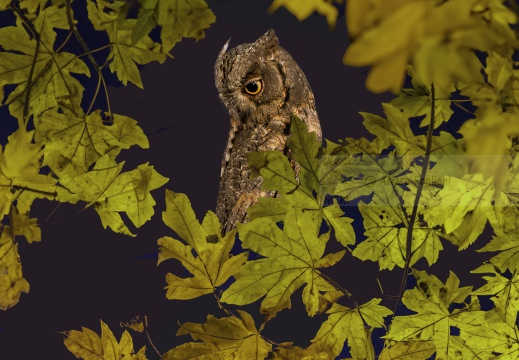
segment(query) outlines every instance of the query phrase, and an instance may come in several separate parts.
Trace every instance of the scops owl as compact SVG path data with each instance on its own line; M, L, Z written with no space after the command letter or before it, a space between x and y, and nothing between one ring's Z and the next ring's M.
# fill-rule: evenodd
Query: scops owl
M315 106L314 95L303 72L288 52L280 47L275 32L271 29L253 43L246 43L227 51L229 41L224 45L218 56L215 66L215 81L219 96L230 113L230 130L222 161L220 183L216 214L223 226L222 233L224 234L234 228L237 222L245 222L247 209L261 197L274 197L276 192L261 190L262 178L258 177L251 179L246 157L249 152L271 150L285 151L286 142L289 135L290 119L291 114L298 116L306 125L309 131L315 132L317 140L321 142L321 128Z

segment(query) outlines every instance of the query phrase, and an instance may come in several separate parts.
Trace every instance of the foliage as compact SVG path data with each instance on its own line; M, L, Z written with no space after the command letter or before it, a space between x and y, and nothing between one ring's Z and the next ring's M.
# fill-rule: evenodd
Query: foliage
M38 1L0 1L0 9L10 13L13 24L0 27L0 98L2 105L18 123L18 129L9 136L7 144L0 146L0 214L1 224L0 269L0 308L5 310L18 302L21 292L29 292L29 284L23 277L16 237L24 236L29 242L41 241L41 233L36 220L29 216L31 205L36 198L72 203L82 202L96 210L104 228L109 227L115 232L135 236L121 217L124 212L136 229L152 218L155 201L149 192L167 183L168 179L162 176L147 162L132 170L123 170L124 163L116 159L121 151L135 145L145 149L149 147L148 140L136 121L127 116L111 113L104 74L107 68L125 85L129 82L143 88L138 66L154 61L163 63L172 47L184 37L203 38L205 29L214 21L214 16L202 0L169 0L141 1L142 7L136 19L128 18L130 3L120 1L90 0L72 5L70 0ZM82 34L89 26L107 35L106 45L96 49L90 49ZM97 87L90 103L83 99L84 87L80 80L92 75L97 77ZM74 10L87 11L91 24L78 24L74 17ZM107 109L92 109L102 89L105 93ZM154 41L148 34L157 26L161 29L161 42ZM71 53L66 50L73 47L73 42L78 42L84 53ZM169 16L173 8L180 9L176 16Z
M249 153L248 158L252 176L263 176L263 189L276 191L279 197L261 199L248 210L249 221L222 237L221 226L211 210L199 223L186 196L167 190L163 220L178 236L159 238L159 263L175 258L192 276L166 275L166 298L185 301L211 293L227 316L219 318L209 314L205 323L182 323L177 335L190 335L194 340L167 351L162 359L262 359L332 359L343 355L346 346L352 359L430 359L515 359L519 357L518 302L518 160L519 112L518 75L512 55L519 44L512 26L517 23L518 7L500 0L349 0L346 9L349 35L353 41L342 59L350 66L372 66L365 85L373 92L393 91L398 97L382 105L385 117L362 112L363 124L374 137L319 144L297 116L291 119L288 149L298 168L297 174L286 155L275 151ZM105 31L110 42L104 64L100 66L76 29L70 3L57 0L48 6L46 2L0 2L0 7L13 9L17 16L16 26L0 28L0 84L14 86L3 101L20 125L0 154L1 210L10 222L2 227L0 241L1 269L0 288L2 309L14 305L29 285L22 275L15 237L23 234L29 242L41 240L35 219L29 217L30 204L37 198L71 202L83 201L97 210L104 226L131 235L118 213L125 212L137 228L152 216L154 201L149 192L166 182L148 163L124 174L115 159L120 151L136 144L146 149L148 142L135 121L124 116L80 107L83 90L77 74L90 76L90 69L82 59L56 46L56 31L68 30L81 44L103 86L102 68L108 67L124 85L129 82L142 87L137 65L160 61L181 37L203 38L203 31L215 18L201 0L141 0L137 19L129 19L125 2L87 1L90 22L97 31ZM361 304L323 270L351 257L376 262L381 270L403 268L402 286L393 307L403 304L409 311L391 311L379 297ZM487 282L481 288L466 287L452 271L444 281L414 267L421 258L430 266L438 261L445 240L462 250L473 247L477 239L480 251L497 253L473 272ZM291 308L294 292L300 288L307 315L325 318L309 346L301 347L289 341L278 343L261 335L266 324L281 311ZM64 345L79 358L145 358L144 348L134 354L131 337L125 330L119 343L103 322L101 337L90 330L68 332ZM331 0L273 0L270 12L284 6L302 21L315 11L326 16L329 26L334 26L339 13ZM361 242L342 206L357 201L366 239ZM258 327L250 313L234 308L259 300L263 321ZM472 117L461 125L458 137L452 129L455 110L468 112ZM376 355L373 343L374 330L384 332L384 350ZM148 36L155 27L160 26L160 44ZM329 241L335 237L341 250L331 252ZM486 226L494 232L492 240L481 237ZM416 286L406 286L409 270L416 280ZM245 252L234 251L236 233ZM494 306L479 305L489 297ZM410 86L403 89L407 73ZM132 323L131 328L142 329L139 323Z
M74 354L78 358L87 360L94 359L113 360L117 359L138 360L147 360L145 353L146 348L142 347L137 353L134 352L133 341L128 331L124 331L119 342L116 339L112 332L105 323L101 320L101 334L100 338L95 332L83 327L82 331L73 330L69 332L65 333L66 337L64 343L68 350Z

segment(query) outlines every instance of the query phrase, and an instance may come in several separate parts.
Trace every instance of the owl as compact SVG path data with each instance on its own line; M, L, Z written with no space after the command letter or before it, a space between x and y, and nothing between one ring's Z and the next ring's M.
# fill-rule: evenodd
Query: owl
M280 46L274 30L270 29L254 43L245 43L227 51L229 40L225 44L218 55L215 65L215 82L220 98L227 109L230 117L230 129L222 160L220 184L216 210L216 214L222 225L223 235L234 228L237 222L246 222L247 209L262 197L276 197L275 191L261 191L262 177L251 178L247 162L247 154L256 151L276 150L287 153L286 144L289 133L291 114L296 115L305 123L309 131L314 132L317 140L321 142L321 128L315 106L314 95L302 70L287 51Z

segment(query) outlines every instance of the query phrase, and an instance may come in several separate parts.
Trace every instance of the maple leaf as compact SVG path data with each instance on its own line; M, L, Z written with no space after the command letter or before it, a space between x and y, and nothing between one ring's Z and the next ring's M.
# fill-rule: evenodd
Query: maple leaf
M428 360L435 353L436 349L432 341L423 341L416 340L412 341L390 342L390 344L383 349L378 358L380 360L391 360L395 359L402 360Z
M197 41L205 37L204 30L214 23L216 18L204 0L141 0L140 5L137 22L133 30L132 37L132 43L136 43L141 38L146 35L158 25L161 29L162 53L168 53L184 37L189 38L193 38Z
M130 81L139 87L143 88L141 77L136 63L143 65L151 62L156 61L162 64L165 60L166 56L160 52L160 44L155 43L149 36L143 35L135 44L132 40L132 33L137 23L137 19L121 19L120 10L126 3L111 3L103 1L97 1L87 0L88 17L96 30L106 31L112 45L107 60L110 62L109 67L112 72L116 74L119 80L125 85Z
M517 340L519 336L519 330L515 324L510 324L503 321L497 311L493 310L487 312L485 317L486 323L477 327L470 332L461 332L460 337L464 340L466 345L472 349L474 353L481 359L517 359L519 355L519 341Z
M318 269L331 266L342 258L345 251L329 254L323 257L325 246L330 233L325 233L317 237L321 222L315 212L308 212L294 207L286 214L282 230L265 218L256 219L244 225L238 225L239 234L243 247L248 248L265 257L259 260L247 261L240 271L233 276L237 279L222 295L221 301L234 304L243 305L253 302L266 295L261 304L261 312L268 314L268 319L273 318L280 310L291 307L290 296L300 287L305 285L302 295L308 314L312 315L316 314L319 308L320 293L336 290L322 278Z
M338 166L345 167L342 163L343 153L341 161L337 161L337 155L321 158L323 150L313 132L308 132L306 125L296 116L291 116L291 135L286 143L293 157L297 162L298 175L297 179L289 161L281 152L275 151L254 152L248 154L249 166L254 177L260 174L263 178L263 190L275 190L283 197L279 198L260 198L258 203L249 208L248 215L250 219L266 218L273 222L282 221L288 212L295 208L301 208L307 211L315 212L317 217L324 218L334 228L337 238L344 246L355 244L355 235L351 224L352 218L344 217L344 213L336 202L331 204L325 204L326 194L335 187L337 179L342 178L338 173Z
M314 338L309 348L317 353L321 352L325 352L334 357L338 356L341 352L346 341L347 341L352 356L356 359L361 359L374 358L367 355L374 352L371 342L371 333L374 328L385 328L383 318L393 313L386 307L379 305L381 299L373 299L353 309L345 307L336 303L327 311L328 319L321 326L318 332ZM366 328L365 322L371 329Z
M252 316L246 312L238 309L237 311L242 319L232 316L218 319L208 314L206 323L202 324L192 323L183 323L176 336L188 334L195 340L202 340L202 342L192 342L181 345L165 353L162 359L167 360L210 359L265 359L271 350L271 344L263 339L256 328Z
M379 146L381 150L393 145L398 156L402 157L403 167L408 168L412 159L416 156L425 154L426 140L425 135L415 136L412 132L408 118L398 109L389 103L382 104L387 120L375 115L367 113L361 113L364 119L363 125L373 134L377 136Z
M73 77L71 73L90 75L88 68L83 61L73 54L65 52L57 52L53 51L56 34L53 28L67 29L68 25L66 10L57 6L50 6L40 12L34 23L34 27L38 33L36 39L30 37L21 22L14 26L0 28L0 46L6 51L0 52L0 83L17 85L4 102L9 105L10 114L22 120L31 66L34 62L34 71L30 80L31 91L28 106L28 116L32 115L36 117L46 110L51 109L57 106L75 112L79 109L84 89L78 80Z
M248 254L244 253L231 257L229 254L233 246L236 233L235 229L227 233L225 237L221 237L221 226L215 214L209 210L201 225L197 219L186 196L166 190L166 211L162 213L165 224L175 231L188 245L184 244L180 241L166 236L158 240L159 248L159 255L158 264L169 259L177 259L194 276L189 278L181 278L169 272L166 277L167 285L167 299L192 299L205 294L213 293L216 287L223 285L230 277L238 271L247 258Z
M329 27L334 28L336 24L338 13L337 8L333 6L332 1L320 0L274 0L268 9L269 13L272 13L282 6L286 8L290 12L300 21L303 21L315 12L326 17ZM341 1L337 0L335 1L339 2Z
M488 217L493 217L493 208L492 206L494 191L491 180L484 181L481 175L475 175L473 176L466 176L462 179L446 176L445 180L448 185L431 197L426 203L427 211L423 212L424 219L430 226L443 225L446 234L454 233L459 249L466 249L483 231Z
M68 116L53 110L45 112L35 123L36 127L35 141L39 143L45 143L43 165L48 165L55 174L59 176L60 182L66 184L80 174L87 172L90 166L106 154L113 160L118 155L121 149L126 149L133 145L137 145L143 148L149 148L149 143L144 133L135 120L125 116L113 114L113 122L106 124L103 120L100 109L88 115L84 114L81 109L79 116Z
M404 268L406 260L407 232L408 220L399 202L394 203L389 200L392 198L383 193L378 196L377 192L369 204L359 202L359 208L364 220L365 234L368 238L356 246L353 252L354 256L362 260L370 260L379 262L380 269L392 269L395 265ZM423 227L415 224L412 235L410 266L424 256L431 265L438 260L439 251L443 249L438 233L430 227Z
M479 72L481 65L473 50L488 51L514 41L508 32L502 31L517 21L512 11L502 7L477 5L469 1L445 2L437 3L426 1L395 1L385 5L383 14L379 10L372 14L368 14L373 6L355 4L363 0L349 1L347 7L348 18L368 18L354 22L353 35L359 33L357 39L349 46L342 61L347 65L360 66L372 65L365 86L373 92L381 92L389 90L398 94L402 86L407 65L412 62L415 72L415 77L423 84L434 84L446 89L453 82L461 80L467 83L482 82L483 78ZM496 26L488 19L500 16L500 25ZM508 10L509 17L496 14ZM456 23L451 21L455 15ZM507 22L503 24L505 17Z
M58 189L57 200L75 203L79 201L85 201L89 203L87 207L93 205L100 218L105 229L108 225L113 231L124 234L134 236L128 229L118 213L123 211L137 228L141 226L154 214L153 207L157 204L149 192L165 184L169 179L162 176L151 166L146 163L129 172L120 173L124 163L117 164L106 154L105 156L98 160L91 171L78 175Z
M506 271L507 269L514 273L519 269L519 237L515 234L510 234L508 235L494 236L490 242L482 248L477 251L480 252L498 251L500 252L489 260L494 265L502 272Z
M428 126L430 122L431 110L432 102L430 85L420 83L416 80L412 79L413 88L407 89L403 89L397 98L394 99L389 103L400 110L404 118L408 118L424 116L420 123L420 127ZM445 88L435 86L435 98L434 104L435 112L434 127L435 129L449 120L454 112L451 108L451 103L454 101L450 99L451 93L456 90L453 84L451 84ZM407 72L412 78L412 68L410 65Z
M478 295L492 295L491 299L495 305L495 309L502 320L512 326L516 325L516 320L519 309L519 275L516 270L512 274L511 278L506 278L499 272L495 268L492 264L485 264L470 272L472 273L489 273L493 276L482 276L488 282L480 288L474 291L473 294Z
M78 358L86 360L115 360L119 359L132 360L147 360L145 353L146 347L142 347L136 354L134 351L133 341L128 331L124 330L119 343L112 332L106 324L101 319L101 337L90 329L82 327L82 331L73 330L63 333L66 335L64 343L68 350Z
M8 137L8 142L4 149L0 148L0 220L8 213L12 202L24 193L37 193L39 197L43 197L53 199L56 192L56 180L50 176L39 174L42 151L41 146L31 143L35 131L27 131L19 129Z
M22 292L29 293L29 284L23 276L22 272L22 268L18 251L18 245L11 236L12 232L9 226L4 225L0 227L0 310L6 310L18 303Z
M413 270L413 274L417 280L417 286L410 290L406 290L403 296L402 301L407 308L415 312L415 315L396 316L393 320L388 333L384 338L398 342L419 341L431 341L436 349L436 359L445 359L458 358L469 359L478 358L475 351L466 343L465 338L473 333L480 327L485 325L485 312L480 310L477 300L474 296L470 304L463 303L465 299L471 294L472 287L459 287L459 279L451 272L445 284L433 275L429 275L422 271ZM460 336L452 335L452 328L459 329ZM457 307L451 308L452 303L464 304L462 308Z

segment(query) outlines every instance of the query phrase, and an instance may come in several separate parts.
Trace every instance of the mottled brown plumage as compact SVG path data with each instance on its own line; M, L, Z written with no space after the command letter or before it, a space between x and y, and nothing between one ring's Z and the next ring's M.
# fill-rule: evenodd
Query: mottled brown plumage
M223 226L222 232L225 233L234 228L236 223L246 221L246 210L261 197L270 197L275 196L274 192L261 191L262 177L250 179L250 171L247 164L247 154L253 151L276 150L284 152L288 135L291 114L298 116L307 126L309 131L315 132L317 139L321 141L321 129L315 106L313 93L303 72L288 52L279 46L278 40L273 30L269 30L255 42L240 45L227 52L228 41L221 50L215 65L215 81L220 97L230 114L230 130L222 161L221 178L216 213Z

